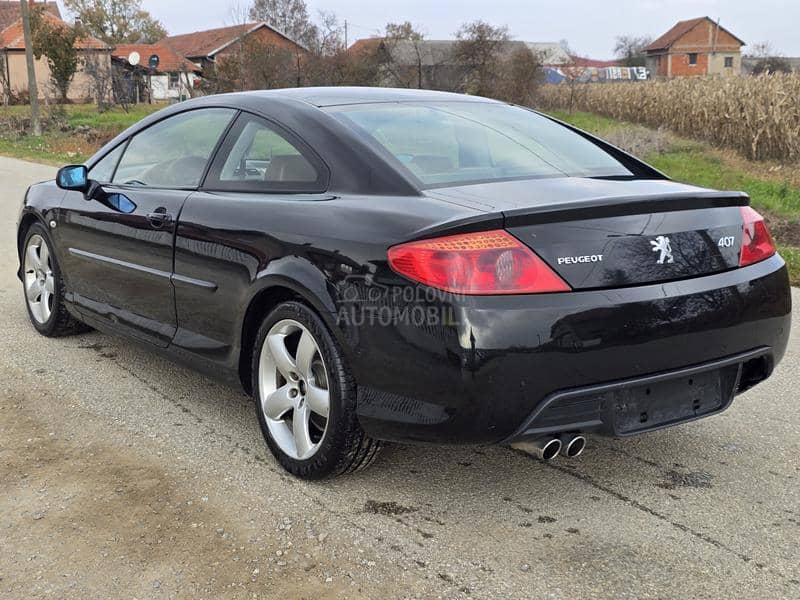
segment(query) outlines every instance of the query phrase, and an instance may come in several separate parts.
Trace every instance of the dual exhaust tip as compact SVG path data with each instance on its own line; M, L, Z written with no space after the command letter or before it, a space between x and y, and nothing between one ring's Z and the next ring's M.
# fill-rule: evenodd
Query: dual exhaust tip
M570 434L562 439L554 437L519 442L512 444L513 448L520 450L546 461L552 460L560 454L569 458L574 458L580 455L584 451L586 444L586 439L583 435L577 434Z

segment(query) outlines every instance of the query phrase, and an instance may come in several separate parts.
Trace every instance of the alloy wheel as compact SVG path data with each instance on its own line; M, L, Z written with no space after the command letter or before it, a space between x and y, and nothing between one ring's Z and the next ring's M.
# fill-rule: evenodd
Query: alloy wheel
M296 460L307 460L315 454L323 440L328 424L330 404L330 396L327 373L318 344L309 330L300 323L291 319L284 319L272 326L266 336L261 352L259 363L259 398L262 411L271 436L285 454Z
M26 299L32 316L35 321L42 325L48 322L52 313L54 300L55 278L53 271L49 248L43 237L38 234L31 236L25 249L24 266L24 282Z

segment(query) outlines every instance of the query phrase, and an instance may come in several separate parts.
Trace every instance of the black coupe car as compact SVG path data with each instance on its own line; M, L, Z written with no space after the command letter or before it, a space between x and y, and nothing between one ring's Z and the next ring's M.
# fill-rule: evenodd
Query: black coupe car
M31 323L42 335L59 336L90 327L131 338L252 392L265 441L279 462L297 477L318 478L363 468L374 459L382 440L462 444L508 444L549 458L581 454L587 433L626 437L725 411L737 394L767 378L784 353L791 323L788 272L762 220L743 193L714 191L673 182L657 170L600 139L534 111L487 99L427 91L360 88L304 88L203 97L165 108L120 134L84 165L61 168L56 181L36 184L27 191L18 226L20 273Z

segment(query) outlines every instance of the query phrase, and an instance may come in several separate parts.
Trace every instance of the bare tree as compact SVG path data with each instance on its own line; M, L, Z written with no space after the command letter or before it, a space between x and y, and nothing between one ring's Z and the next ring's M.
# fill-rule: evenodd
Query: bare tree
M534 102L538 85L543 81L544 75L540 58L530 50L527 46L520 44L502 64L500 72L496 97L512 103L524 106L531 106Z
M308 47L312 46L316 40L318 35L317 27L311 20L309 16L307 6L304 0L255 0L249 12L249 17L253 20L266 22L278 29L292 39Z
M770 42L765 41L752 45L746 56L758 59L755 63L752 71L755 74L768 73L792 73L793 70L790 62L778 52L775 50Z
M31 115L32 131L34 136L41 136L41 126L39 110L38 91L35 69L33 46L28 0L20 0L20 6L22 18L28 81L28 87L31 111Z
M113 106L115 100L114 87L114 73L113 68L105 55L98 53L93 53L85 55L83 63L83 71L87 78L87 91L89 96L94 99L99 112L104 112Z
M396 86L410 88L415 87L419 89L423 88L423 50L422 43L424 39L423 34L414 28L409 21L401 23L387 23L379 52L379 60L383 69L389 74Z
M568 112L573 113L575 102L578 91L578 85L581 81L587 69L581 63L581 57L577 56L570 48L568 43L563 39L561 45L565 52L570 58L569 62L559 65L559 69L565 79L562 85L569 86Z
M621 35L616 37L614 49L614 53L617 58L621 59L625 66L632 67L645 66L645 48L652 42L652 38L648 36Z
M454 50L454 59L463 69L464 75L463 92L479 95L491 95L499 68L502 50L509 40L508 30L506 26L496 27L479 19L471 23L464 24L456 33L457 42Z

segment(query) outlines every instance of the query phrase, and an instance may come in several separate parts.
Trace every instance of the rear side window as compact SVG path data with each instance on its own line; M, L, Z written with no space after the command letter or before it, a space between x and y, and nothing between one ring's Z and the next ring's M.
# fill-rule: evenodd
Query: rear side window
M387 151L425 186L437 186L527 178L558 177L627 177L633 175L622 163L597 145L567 128L545 117L521 108L503 104L485 102L428 102L356 105L330 109L341 121Z
M206 188L240 191L285 192L307 193L324 191L326 171L317 158L302 148L299 141L262 119L253 115L242 114L230 132L211 169L205 184Z
M149 127L132 138L120 161L113 179L113 183L159 187L192 188L198 186L210 157L220 138L236 113L234 109L211 108L190 111L170 117Z

